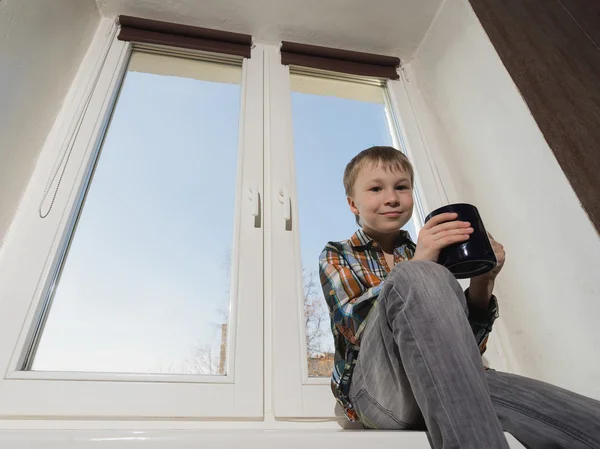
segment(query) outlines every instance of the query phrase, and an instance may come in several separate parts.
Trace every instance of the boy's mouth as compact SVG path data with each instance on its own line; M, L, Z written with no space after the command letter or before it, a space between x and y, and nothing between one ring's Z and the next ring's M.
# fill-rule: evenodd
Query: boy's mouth
M401 215L401 212L397 211L392 211L383 213L381 214L387 217L397 217Z

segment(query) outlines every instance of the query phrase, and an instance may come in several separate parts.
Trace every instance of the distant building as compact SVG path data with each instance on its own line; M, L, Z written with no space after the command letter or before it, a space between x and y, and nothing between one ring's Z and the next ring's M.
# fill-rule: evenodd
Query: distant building
M308 365L308 369L309 377L330 377L332 373L334 361L334 353L323 353L311 357L307 357Z
M220 351L218 368L217 375L226 375L226 369L227 347L227 326L229 326L225 323L221 325L221 338Z

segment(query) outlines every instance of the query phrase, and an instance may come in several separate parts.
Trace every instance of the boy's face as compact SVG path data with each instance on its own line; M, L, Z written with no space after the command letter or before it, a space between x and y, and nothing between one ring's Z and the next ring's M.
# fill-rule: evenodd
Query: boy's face
M395 171L387 170L381 166L367 163L360 170L353 186L352 197L348 197L348 201L351 211L356 215L360 216L363 230L368 233L375 234L389 234L396 233L410 220L413 210L413 193L409 174L404 171Z

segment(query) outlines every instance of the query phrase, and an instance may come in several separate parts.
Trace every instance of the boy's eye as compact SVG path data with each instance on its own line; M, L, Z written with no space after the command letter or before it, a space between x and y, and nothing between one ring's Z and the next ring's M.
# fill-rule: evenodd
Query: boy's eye
M375 192L377 192L381 191L381 187L372 187L368 190Z
M397 186L396 189L399 190L405 190L409 188L405 185L399 185L401 186Z

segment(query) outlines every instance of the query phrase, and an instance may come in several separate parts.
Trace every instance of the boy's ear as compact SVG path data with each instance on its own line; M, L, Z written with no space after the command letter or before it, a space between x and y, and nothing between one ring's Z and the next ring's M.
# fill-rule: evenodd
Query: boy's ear
M347 197L347 201L349 206L352 213L357 216L359 215L359 211L354 201L351 197Z

